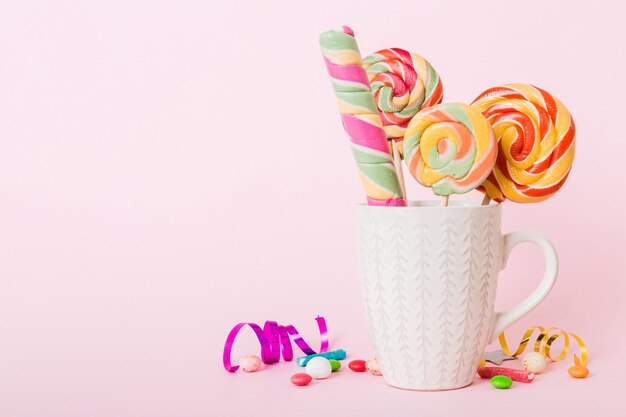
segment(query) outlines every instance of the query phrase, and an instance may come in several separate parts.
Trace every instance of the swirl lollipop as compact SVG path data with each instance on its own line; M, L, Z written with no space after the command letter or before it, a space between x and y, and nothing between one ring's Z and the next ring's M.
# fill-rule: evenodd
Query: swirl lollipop
M403 151L402 140L408 124L415 114L423 108L441 103L443 96L443 88L439 75L426 59L414 53L398 48L391 48L378 51L364 58L363 65L367 73L387 138L398 144L398 151L402 155Z
M496 160L497 144L493 130L487 119L476 110L465 104L459 103L445 103L430 107L417 113L408 125L404 138L405 160L411 173L421 184L432 188L434 193L444 197L444 205L447 205L447 197L452 194L462 194L476 188L485 180L491 171Z
M568 177L575 153L575 127L574 122L568 110L559 100L540 88L525 84L509 84L486 90L475 99L471 106L482 113L492 125L499 143L499 149L497 161L493 171L479 189L486 194L485 201L489 198L501 202L507 199L520 203L540 202L550 197L560 189Z

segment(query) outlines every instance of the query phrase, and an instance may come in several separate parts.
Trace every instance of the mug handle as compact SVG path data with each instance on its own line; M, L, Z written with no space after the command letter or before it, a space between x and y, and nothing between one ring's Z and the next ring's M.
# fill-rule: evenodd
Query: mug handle
M535 231L518 231L507 234L503 236L503 253L502 270L506 265L510 254L512 250L518 243L525 242L532 242L538 245L542 249L546 263L543 279L539 285L527 298L517 305L505 311L496 313L495 318L495 323L490 341L494 341L503 330L529 312L539 304L548 294L555 283L558 272L558 259L556 251L553 245L545 235Z

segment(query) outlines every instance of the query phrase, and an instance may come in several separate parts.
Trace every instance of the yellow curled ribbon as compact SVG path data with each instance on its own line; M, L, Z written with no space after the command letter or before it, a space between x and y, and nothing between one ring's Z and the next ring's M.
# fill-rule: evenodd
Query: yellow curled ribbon
M585 367L588 361L588 354L586 346L582 339L578 336L574 334L555 327L546 328L539 326L533 326L526 330L518 347L514 352L510 349L507 343L504 332L499 335L498 339L503 352L507 355L516 357L523 353L531 339L531 337L537 329L540 333L535 340L533 350L537 352L542 352L544 356L555 362L564 359L568 352L570 344L570 336L577 343L580 351L581 357L579 362L575 354L575 362ZM560 337L563 337L563 347L560 353L553 358L551 351L552 344Z

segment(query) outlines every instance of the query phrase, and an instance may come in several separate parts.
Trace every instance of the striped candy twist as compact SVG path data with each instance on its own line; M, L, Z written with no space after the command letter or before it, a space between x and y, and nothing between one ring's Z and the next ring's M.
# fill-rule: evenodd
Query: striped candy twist
M397 176L397 172L390 153L386 138L366 73L362 66L362 59L352 30L346 26L342 29L327 31L321 35L319 40L326 65L339 106L344 128L351 140L353 153L359 170L361 179L370 205L401 206L406 205Z
M485 180L491 171L496 160L497 144L493 130L487 119L476 110L465 104L459 103L445 103L430 107L417 113L408 125L404 138L405 160L411 173L421 184L432 188L434 193L442 196L465 193L476 188Z
M526 84L510 84L486 90L475 99L471 106L483 114L493 126L499 145L498 159L493 171L479 189L489 195L491 199L501 202L507 199L521 203L540 202L550 197L560 189L568 177L575 154L575 124L567 108L556 98L542 89Z
M423 108L429 107L441 103L443 96L443 89L441 80L438 74L429 62L417 54L398 48L391 48L381 50L368 56L363 59L364 68L366 69L387 138L398 142L398 150L403 154L402 140L408 124L415 114Z

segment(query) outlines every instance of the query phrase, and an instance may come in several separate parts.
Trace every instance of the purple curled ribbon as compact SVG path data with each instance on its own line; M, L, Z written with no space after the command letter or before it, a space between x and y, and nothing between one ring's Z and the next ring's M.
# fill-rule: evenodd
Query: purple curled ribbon
M241 328L247 325L252 328L256 335L261 346L261 358L264 363L268 364L278 362L280 359L282 345L282 356L285 361L290 361L293 357L293 351L291 345L291 337L293 341L306 355L317 354L305 341L293 325L282 326L273 321L266 321L263 328L254 323L240 323L234 326L227 337L224 347L223 356L223 365L227 372L236 372L239 366L232 366L231 361L231 350L236 337ZM318 316L316 319L319 329L321 342L320 353L328 351L329 343L328 331L324 317Z

